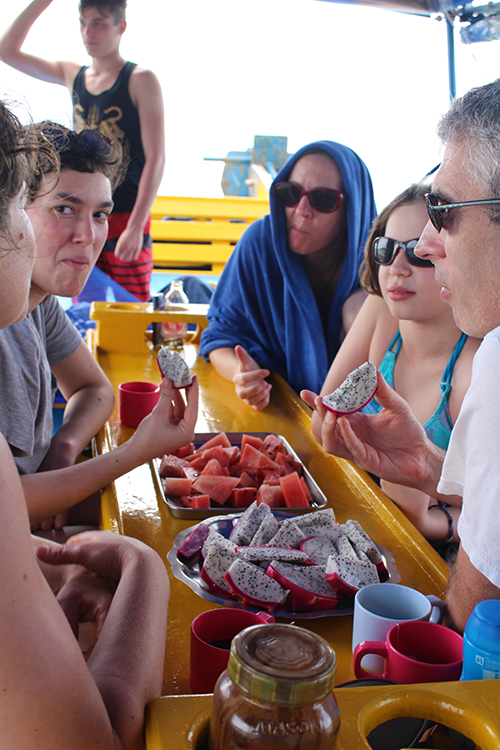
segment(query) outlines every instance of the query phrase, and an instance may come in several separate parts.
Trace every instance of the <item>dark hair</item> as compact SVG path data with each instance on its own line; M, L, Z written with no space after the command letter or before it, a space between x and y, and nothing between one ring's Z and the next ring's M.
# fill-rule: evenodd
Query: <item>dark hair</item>
M124 177L127 165L122 158L121 144L112 141L97 131L85 130L78 133L50 120L33 125L40 146L48 143L55 151L59 162L58 166L59 170L69 169L83 173L102 172L110 181L113 192ZM54 163L45 159L42 150L37 166L29 185L30 200L34 200L39 194L43 175L57 171L54 167Z
M116 24L125 19L125 15L127 4L127 0L80 0L79 5L79 11L81 14L86 10L90 8L95 8L107 15L112 15Z
M32 126L23 127L16 116L0 100L0 236L15 247L15 243L10 235L8 223L8 213L11 202L19 192L24 184L29 185L38 163L39 145L37 136ZM57 171L58 161L50 144L45 143L42 148L44 161Z
M415 203L425 202L425 193L429 192L429 186L420 183L412 185L391 201L380 213L375 219L372 225L364 250L364 257L360 269L360 284L368 293L382 296L381 290L378 277L380 266L373 259L371 249L374 239L385 235L386 227L389 219L394 210L404 205Z

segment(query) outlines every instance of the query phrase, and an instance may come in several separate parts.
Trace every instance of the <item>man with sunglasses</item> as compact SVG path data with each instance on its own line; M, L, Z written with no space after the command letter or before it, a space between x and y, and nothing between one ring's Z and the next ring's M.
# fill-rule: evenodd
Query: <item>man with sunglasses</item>
M120 53L120 42L126 27L125 12L127 0L79 0L81 38L93 62L89 67L66 61L51 61L23 53L21 49L31 27L46 8L51 5L52 0L33 0L0 39L0 59L22 72L41 80L66 86L73 98L73 118L75 130L89 129L102 131L112 140L120 142L129 161L127 176L113 196L114 206L109 222L108 238L97 263L98 267L143 302L150 298L149 286L153 267L150 228L150 211L157 194L164 170L164 117L161 88L158 80L152 72L124 60Z
M441 297L451 305L456 325L470 336L483 339L475 356L471 385L466 395L446 453L431 443L403 400L380 378L376 397L385 409L375 417L357 414L339 419L324 411L317 400L316 406L323 420L322 441L326 451L352 460L359 466L384 479L417 488L451 505L464 504L458 526L460 545L457 560L451 570L446 598L448 625L462 632L473 608L480 600L500 598L500 545L498 537L498 519L500 511L500 473L497 466L500 449L500 130L500 79L469 92L454 102L439 124L438 133L445 146L443 161L435 176L432 191L426 196L429 221L415 250L416 255L433 263L437 281L442 284Z

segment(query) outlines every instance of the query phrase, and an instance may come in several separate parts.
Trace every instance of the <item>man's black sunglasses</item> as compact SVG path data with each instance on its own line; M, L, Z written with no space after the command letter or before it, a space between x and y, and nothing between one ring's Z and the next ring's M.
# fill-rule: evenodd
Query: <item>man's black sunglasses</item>
M334 213L340 206L345 197L341 192L332 188L316 188L310 191L303 190L301 187L293 183L284 181L274 184L274 191L277 199L283 206L291 208L297 206L304 195L307 197L310 205L313 209L321 213Z
M414 252L419 240L418 238L410 240L406 242L402 242L386 237L378 237L373 241L372 248L372 256L375 262L380 265L392 265L397 253L401 248L404 252L407 260L410 265L418 267L434 267L431 261L418 257Z
M428 214L431 222L435 229L440 232L443 227L443 217L445 220L450 210L460 207L472 206L491 205L500 204L500 199L492 199L476 200L457 203L444 204L440 202L441 198L431 192L425 195Z

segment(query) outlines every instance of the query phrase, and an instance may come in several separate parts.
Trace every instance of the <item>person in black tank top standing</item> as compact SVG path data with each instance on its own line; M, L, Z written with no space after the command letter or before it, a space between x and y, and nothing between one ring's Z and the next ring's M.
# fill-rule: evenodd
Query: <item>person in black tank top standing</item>
M50 61L22 53L21 49L30 27L53 0L33 0L0 39L0 56L4 62L33 77L66 86L73 96L74 130L92 129L99 130L111 139L120 141L125 154L130 160L125 179L113 196L115 205L109 221L108 239L96 265L143 302L150 297L149 287L152 270L152 243L149 231L151 207L156 197L163 173L165 157L163 104L160 84L154 73L124 60L119 51L121 38L126 28L126 0L79 0L81 38L92 61L92 65L82 67L76 62Z

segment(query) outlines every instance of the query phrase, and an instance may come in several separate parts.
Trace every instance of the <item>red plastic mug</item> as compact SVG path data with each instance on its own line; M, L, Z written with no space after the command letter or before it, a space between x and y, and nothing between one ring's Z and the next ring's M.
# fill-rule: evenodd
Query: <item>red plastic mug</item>
M438 624L419 621L396 624L389 632L384 642L376 641L366 641L357 645L354 652L354 670L356 678L384 678L403 684L448 681L459 680L462 668L463 639L457 632ZM361 660L367 654L377 654L385 660L385 670L379 674L368 671L361 666Z
M219 677L226 668L229 660L231 639L237 634L248 627L268 623L274 623L274 618L266 612L255 613L243 610L227 608L221 608L203 612L194 619L191 626L190 683L192 693L197 694L212 693Z
M121 423L129 427L136 428L140 423L155 407L160 397L160 386L154 383L139 381L134 381L119 384L119 418Z

